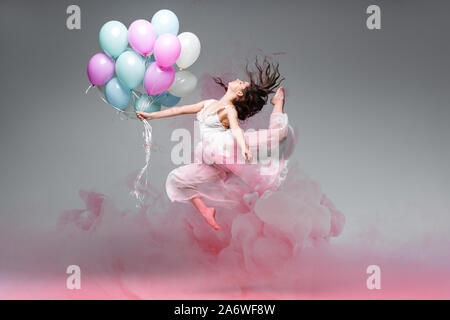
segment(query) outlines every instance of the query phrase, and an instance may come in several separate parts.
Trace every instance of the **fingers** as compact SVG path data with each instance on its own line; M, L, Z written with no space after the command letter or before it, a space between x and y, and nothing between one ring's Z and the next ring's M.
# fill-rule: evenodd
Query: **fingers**
M245 159L250 162L252 161L253 157L252 153L250 152L247 152L243 153L244 160Z

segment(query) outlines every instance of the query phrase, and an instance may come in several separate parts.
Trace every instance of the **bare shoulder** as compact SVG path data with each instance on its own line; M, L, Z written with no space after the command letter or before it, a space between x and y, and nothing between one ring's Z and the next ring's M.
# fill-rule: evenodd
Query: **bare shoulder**
M237 111L234 105L230 104L231 105L226 105L228 106L224 109L226 109L228 114L232 116L237 116Z
M234 127L238 126L238 114L236 108L234 107L236 106L230 105L225 108L226 109L227 117L229 121L230 125L230 127Z

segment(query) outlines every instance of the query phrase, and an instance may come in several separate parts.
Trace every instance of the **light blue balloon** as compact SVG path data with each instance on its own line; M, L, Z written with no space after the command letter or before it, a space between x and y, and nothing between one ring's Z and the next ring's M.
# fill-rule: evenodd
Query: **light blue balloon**
M145 66L144 59L134 51L129 50L122 53L119 57L116 62L115 67L116 74L120 81L124 84L130 89L135 89L141 84L144 79L145 71Z
M161 105L158 103L152 102L153 99L155 99L154 96L148 97L148 95L144 94L138 99L137 99L134 107L136 111L145 112L149 113L159 111L161 110Z
M122 83L120 81L117 77L113 77L106 85L105 90L105 95L107 102L118 109L122 110L130 103L131 97L131 91Z
M158 103L162 105L162 106L169 107L175 106L181 99L180 97L177 97L173 95L166 91L161 94L158 100Z
M100 31L99 38L100 45L104 52L114 59L118 57L124 52L128 45L128 31L125 25L118 21L110 21L103 25Z
M179 27L179 21L176 15L171 11L166 9L162 9L155 13L152 18L151 23L155 29L157 36L167 33L172 33L170 34L178 35Z

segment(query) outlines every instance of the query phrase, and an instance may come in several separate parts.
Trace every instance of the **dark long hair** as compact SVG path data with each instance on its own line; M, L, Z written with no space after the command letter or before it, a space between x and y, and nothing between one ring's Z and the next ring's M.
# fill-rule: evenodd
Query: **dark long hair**
M256 57L255 63L256 71L249 70L248 65L248 59L246 66L245 71L249 79L250 85L243 90L243 96L236 98L232 101L237 111L239 120L244 120L254 115L260 111L267 102L269 94L274 93L276 89L285 78L284 77L280 79L279 67L278 63L274 64L268 60L267 56L265 56L262 65L258 63L258 57ZM213 77L214 81L221 86L227 91L228 87L222 80L220 77Z

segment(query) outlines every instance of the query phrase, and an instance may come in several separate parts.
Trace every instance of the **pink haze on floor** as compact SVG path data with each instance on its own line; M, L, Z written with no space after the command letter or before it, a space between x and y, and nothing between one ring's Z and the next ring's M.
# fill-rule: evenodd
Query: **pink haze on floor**
M374 234L368 233L357 239L353 245L341 245L332 241L342 230L344 218L322 191L318 183L310 179L297 164L290 166L289 175L279 191L258 200L253 210L246 213L238 213L221 208L216 217L223 231L214 231L190 205L167 202L163 191L152 185L149 190L150 205L133 210L118 210L110 197L98 192L80 190L80 196L85 204L85 208L64 211L56 228L38 232L32 229L2 228L1 255L0 298L45 299L251 299L380 299L450 298L448 271L441 261L430 259L425 263L398 250L377 250L363 241L372 238ZM366 268L375 262L383 268L382 290L368 290L366 286ZM67 290L66 285L66 267L74 264L80 266L82 273L82 290ZM131 188L134 177L134 172L128 179Z

